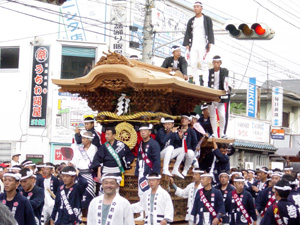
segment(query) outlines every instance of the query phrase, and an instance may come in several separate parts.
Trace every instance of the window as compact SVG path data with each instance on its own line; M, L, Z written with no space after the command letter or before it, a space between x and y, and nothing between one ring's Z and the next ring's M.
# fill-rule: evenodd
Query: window
M63 46L62 49L62 59L61 78L64 79L72 79L84 76L89 73L89 72L93 67L95 64L95 48L87 48L73 47L69 47Z
M0 47L0 69L15 69L19 68L19 47Z
M0 143L0 163L4 162L5 161L11 161L11 143Z
M287 112L283 112L282 125L283 127L287 127L288 129L289 125L289 114L291 113Z

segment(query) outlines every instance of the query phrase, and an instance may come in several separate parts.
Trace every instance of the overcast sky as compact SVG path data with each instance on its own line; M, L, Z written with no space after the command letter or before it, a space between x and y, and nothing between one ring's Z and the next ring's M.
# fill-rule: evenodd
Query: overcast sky
M266 81L267 63L269 66L269 73L270 79L287 79L291 77L298 79L300 78L300 60L299 53L300 47L299 43L300 29L300 16L298 13L300 9L300 2L295 0L225 0L203 0L204 8L228 19L228 22L239 23L243 22L248 23L259 22L263 22L269 25L275 32L275 36L272 40L266 41L254 41L252 49L252 41L235 40L227 35L216 35L215 52L225 55L224 60L224 64L232 70L242 74L235 76L241 80L246 70L245 78L248 82L249 77L253 76L257 77L260 82ZM247 66L249 57L250 59L248 69ZM243 66L238 65L238 60ZM284 70L290 70L288 73ZM224 49L227 44L228 46Z

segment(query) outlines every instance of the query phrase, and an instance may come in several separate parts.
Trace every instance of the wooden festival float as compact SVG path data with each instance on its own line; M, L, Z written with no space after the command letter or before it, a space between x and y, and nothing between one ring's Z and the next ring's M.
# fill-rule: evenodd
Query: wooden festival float
M137 153L137 145L141 139L138 130L140 123L152 123L155 127L160 126L160 117L170 117L180 122L180 114L193 111L196 105L200 105L204 102L218 101L220 96L225 94L224 91L212 89L192 84L185 81L181 72L176 71L174 75L170 75L171 69L166 69L148 64L135 60L130 60L116 53L109 52L104 54L93 69L84 77L73 79L53 79L52 82L60 87L59 92L79 93L80 97L86 99L90 108L98 113L96 117L97 122L101 123L104 127L110 125L116 125L117 139L125 142L136 155ZM137 190L138 183L134 171L136 162L134 161L131 169L125 172L125 185L120 190L120 194L125 197L132 203L139 201ZM175 209L174 212L174 221L183 221L186 214L187 200L174 196L174 189L170 189L170 193L172 197ZM192 181L191 170L185 179L174 177L175 183L180 187L184 188ZM163 176L162 183L163 188L169 189L169 180L167 176ZM207 143L202 143L201 147L212 147L212 143L209 139ZM217 139L217 142L223 142L230 143L234 140ZM170 170L175 162L171 161Z

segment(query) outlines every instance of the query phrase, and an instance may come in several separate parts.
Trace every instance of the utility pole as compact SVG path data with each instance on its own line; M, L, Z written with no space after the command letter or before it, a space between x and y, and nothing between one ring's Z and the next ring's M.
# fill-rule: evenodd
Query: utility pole
M152 37L153 33L152 18L152 9L154 6L154 0L146 0L145 10L145 14L143 40L142 59L143 62L151 64L152 50Z

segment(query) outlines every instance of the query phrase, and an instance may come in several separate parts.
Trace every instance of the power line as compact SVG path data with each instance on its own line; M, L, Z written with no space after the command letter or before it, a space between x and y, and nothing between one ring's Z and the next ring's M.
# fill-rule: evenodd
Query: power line
M21 14L31 17L35 18L49 22L58 24L63 25L65 24L59 22L44 18L37 16L22 12L9 8L1 6L0 7L1 8L11 11ZM97 34L109 36L107 37L113 37L113 36L106 34L101 33L96 31L80 28L79 27L76 29L82 29L82 30ZM138 38L139 37L134 36L129 34L123 33L124 36L126 36ZM94 26L98 27L100 26L97 26L93 24L88 24ZM129 41L125 39L125 40L122 41L131 42ZM113 31L114 30L108 29L109 30ZM103 27L99 27L102 28L103 28ZM9 41L11 41L10 39ZM2 40L1 42L3 42Z
M263 8L271 13L282 20L291 25L297 28L298 29L300 29L300 27L295 25L295 24L292 23L285 19L281 17L277 14L272 11L260 3L255 0L252 0L255 2Z
M294 14L289 11L288 11L282 7L273 2L269 0L268 0L269 2L277 7L287 13L289 14L287 15L291 15L299 19L300 19L300 17Z

